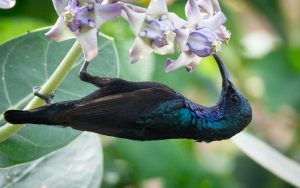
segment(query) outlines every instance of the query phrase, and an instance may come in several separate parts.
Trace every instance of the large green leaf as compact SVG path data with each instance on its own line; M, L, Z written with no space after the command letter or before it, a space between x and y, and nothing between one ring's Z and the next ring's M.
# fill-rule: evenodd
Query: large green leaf
M0 126L4 125L3 112L10 108L22 108L32 96L32 86L41 86L49 77L66 54L74 42L74 40L58 43L46 38L43 34L48 30L44 29L36 32L29 33L23 36L14 39L0 46L0 77L2 78L0 81ZM0 144L0 167L5 167L28 161L33 160L46 154L62 147L70 142L79 135L80 131L75 131L69 128L59 128L37 125L28 125L6 141ZM113 40L101 35L98 40L100 52L98 56L91 64L89 68L89 72L102 76L117 76L118 72L118 59L116 50ZM77 99L93 91L95 87L80 81L78 75L79 69L83 58L81 57L56 92L55 97L55 101Z
M103 165L103 159L100 139L98 135L91 133L83 133L73 142L64 148L34 161L0 170L0 187L5 188L21 188L44 187L53 187L58 188L73 187L71 188L81 187L98 188L100 185L102 177Z
M299 163L288 158L283 155L267 144L255 137L250 134L243 132L233 137L232 140L239 149L241 150L252 159L265 168L269 171L273 173L287 182L297 187L300 187L300 167Z

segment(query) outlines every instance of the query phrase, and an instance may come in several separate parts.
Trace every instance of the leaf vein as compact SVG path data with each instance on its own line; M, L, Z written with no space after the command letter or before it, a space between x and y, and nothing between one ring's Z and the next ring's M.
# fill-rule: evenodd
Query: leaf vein
M10 107L12 104L9 93L7 87L5 75L5 67L7 63L9 55L14 51L16 47L24 41L25 41L25 37L24 39L19 41L13 45L12 46L8 51L6 54L6 56L4 58L3 63L1 67L2 75L3 88L4 90L5 96Z
M45 76L46 81L49 77L48 66L48 57L47 59L49 50L51 43L52 45L52 41L51 41L47 43L44 56L44 60L43 64Z

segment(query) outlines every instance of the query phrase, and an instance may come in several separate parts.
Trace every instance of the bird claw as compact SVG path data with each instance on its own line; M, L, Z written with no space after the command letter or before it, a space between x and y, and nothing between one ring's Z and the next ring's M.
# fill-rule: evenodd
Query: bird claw
M90 62L88 61L84 61L82 66L80 70L79 77L82 81L95 85L100 88L106 86L114 81L120 80L117 78L105 77L101 77L90 75L87 71L88 66Z
M51 104L53 102L54 94L55 93L49 94L51 95L43 94L42 94L39 92L41 88L40 86L37 86L33 87L34 96L36 96L42 99L47 103L45 104Z

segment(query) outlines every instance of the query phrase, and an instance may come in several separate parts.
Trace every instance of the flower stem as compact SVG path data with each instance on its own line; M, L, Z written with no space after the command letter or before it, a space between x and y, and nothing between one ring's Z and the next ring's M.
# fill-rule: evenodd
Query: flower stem
M80 55L81 54L81 50L80 46L78 42L75 42L68 53L57 68L56 69L49 79L44 84L39 92L42 94L49 94L53 93L60 84L71 69L76 60ZM1 127L0 128L0 143L4 141L21 129L25 126L23 125L14 125L8 123ZM38 97L34 97L27 105L24 109L24 110L28 110L34 108L35 108L44 104L44 101Z

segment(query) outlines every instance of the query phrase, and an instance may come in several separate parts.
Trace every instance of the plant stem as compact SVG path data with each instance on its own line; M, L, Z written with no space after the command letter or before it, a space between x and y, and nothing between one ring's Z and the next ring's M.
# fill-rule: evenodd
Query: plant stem
M49 94L53 93L63 80L70 70L78 57L79 57L81 53L81 49L79 43L75 42L73 46L72 46L70 50L51 76L44 84L39 92L42 94ZM4 141L21 129L25 126L23 125L18 125L8 124L8 123L1 127L0 128L0 143ZM44 104L44 101L38 97L34 97L27 105L24 109L24 110L28 110L34 108L35 108Z

